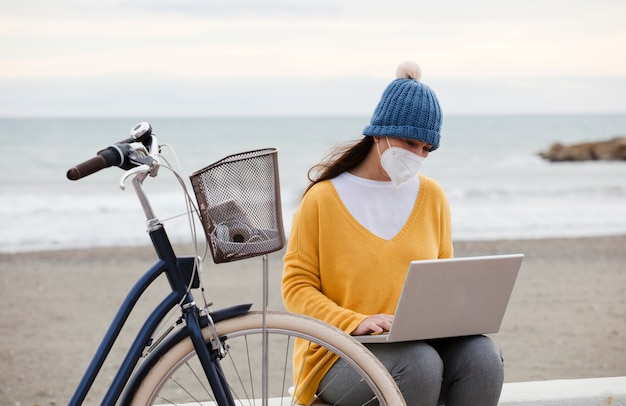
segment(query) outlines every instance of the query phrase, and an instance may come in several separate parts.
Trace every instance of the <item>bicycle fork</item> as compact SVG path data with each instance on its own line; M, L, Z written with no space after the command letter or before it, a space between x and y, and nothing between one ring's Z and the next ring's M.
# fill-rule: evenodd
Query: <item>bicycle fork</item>
M213 392L217 404L221 406L234 406L234 400L225 380L219 361L223 356L223 352L218 348L210 351L203 337L201 328L198 319L198 312L194 302L183 305L183 311L189 333L191 339L197 355ZM220 347L223 344L219 343Z

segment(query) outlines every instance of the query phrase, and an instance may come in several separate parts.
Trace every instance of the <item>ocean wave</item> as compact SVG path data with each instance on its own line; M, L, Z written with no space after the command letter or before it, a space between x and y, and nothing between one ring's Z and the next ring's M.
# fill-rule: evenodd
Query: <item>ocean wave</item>
M458 239L533 238L620 234L626 232L626 164L622 162L549 163L536 154L557 141L565 143L596 139L624 131L626 115L611 116L487 117L448 117L442 147L423 162L422 172L440 183L448 195L452 216L454 237ZM0 134L10 151L5 158L6 170L1 173L0 217L4 220L0 232L0 251L7 252L48 249L147 244L144 215L131 188L122 193L118 186L121 174L120 170L103 171L75 185L64 178L65 169L119 138L110 134L127 134L128 120L100 119L95 127L92 122L68 119L48 120L0 120ZM301 194L307 183L306 173L335 143L357 138L364 121L359 118L316 118L214 119L159 119L152 123L162 142L174 142L183 165L196 169L229 154L266 146L278 146L284 224L287 235ZM173 241L190 241L189 223L183 215L186 209L183 196L175 181L169 180L164 170L156 183L147 178L148 191L153 191L153 207L161 219L169 219L166 224ZM18 143L8 136L17 130L21 133ZM92 131L85 132L86 123Z

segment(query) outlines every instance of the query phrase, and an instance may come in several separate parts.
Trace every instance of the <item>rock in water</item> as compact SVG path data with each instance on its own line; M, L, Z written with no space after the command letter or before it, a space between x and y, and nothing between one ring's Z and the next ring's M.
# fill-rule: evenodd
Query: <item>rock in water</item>
M626 160L626 137L620 136L606 141L588 142L569 145L564 145L560 143L553 144L548 151L538 153L541 157L552 162L575 161L602 160Z

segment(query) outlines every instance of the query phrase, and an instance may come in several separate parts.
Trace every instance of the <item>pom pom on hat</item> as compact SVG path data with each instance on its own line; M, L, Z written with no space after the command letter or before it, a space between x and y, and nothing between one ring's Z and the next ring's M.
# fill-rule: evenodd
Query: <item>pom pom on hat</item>
M396 78L412 79L418 81L421 79L421 74L422 74L420 66L416 63L412 61L404 61L397 67L396 72Z
M364 128L363 134L367 136L390 136L420 140L433 145L432 152L439 147L442 113L435 93L426 85L419 81L421 77L421 69L414 61L404 61L396 69L397 79L390 83L384 91L371 119L370 125Z

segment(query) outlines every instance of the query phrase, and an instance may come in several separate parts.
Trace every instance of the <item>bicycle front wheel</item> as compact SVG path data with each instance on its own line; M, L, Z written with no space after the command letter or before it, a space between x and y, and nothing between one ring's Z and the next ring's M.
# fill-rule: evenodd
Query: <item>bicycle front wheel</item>
M373 405L405 405L404 401L394 381L382 364L363 346L340 330L323 322L305 316L283 312L267 312L264 317L261 312L250 312L244 315L215 323L216 330L227 346L228 354L220 363L225 377L236 404L247 405L276 404L280 405L311 404L325 404L318 399L304 402L291 395L309 383L300 381L298 372L294 375L292 368L293 345L297 339L305 340L315 347L317 358L323 352L330 356L343 359L348 365L343 373L360 376L355 388L341 387L346 396L335 404L344 405L362 404ZM184 335L162 343L142 364L137 374L138 378L130 386L125 398L133 404L144 405L176 404L214 405L214 398L199 361L190 338ZM362 397L365 392L368 401L355 403L356 393ZM210 328L205 327L203 333L206 341L211 338ZM268 350L264 358L263 352L263 336ZM316 391L323 398L324 388L318 387ZM332 380L338 384L340 380Z

